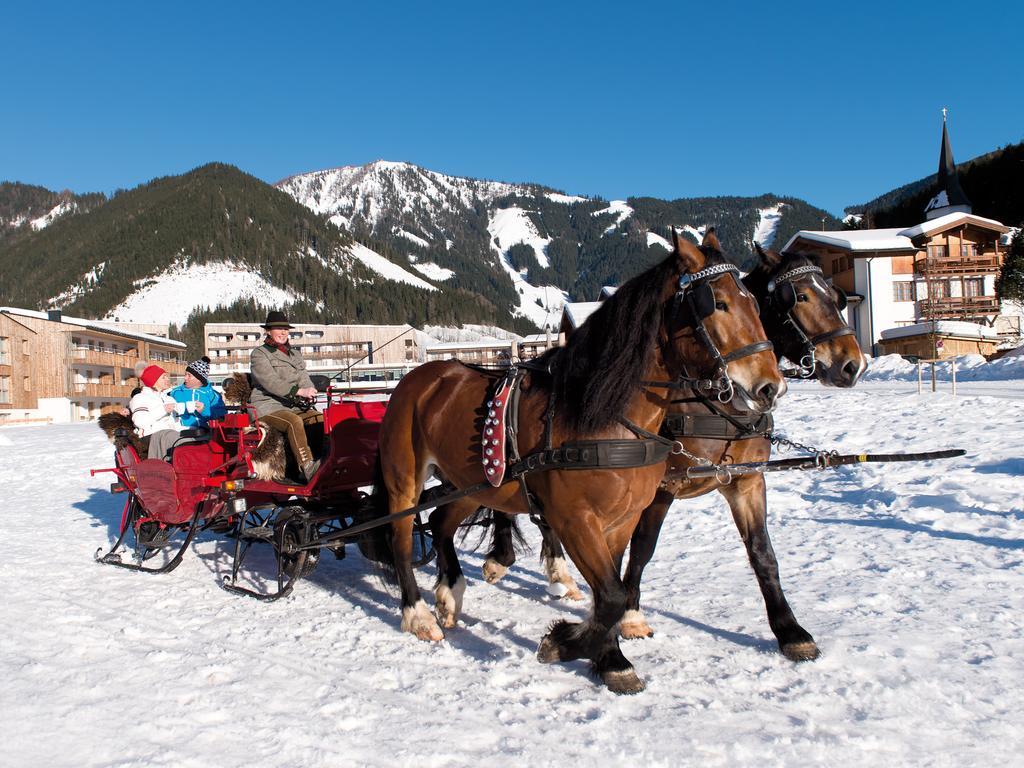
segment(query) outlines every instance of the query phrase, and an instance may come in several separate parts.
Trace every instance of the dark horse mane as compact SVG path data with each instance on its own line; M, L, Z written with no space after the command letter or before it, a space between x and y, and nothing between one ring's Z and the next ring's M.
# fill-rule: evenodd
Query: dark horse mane
M658 264L633 278L620 287L577 329L570 335L565 346L546 353L553 375L554 395L561 410L560 418L569 429L584 434L599 431L615 422L623 414L654 354L665 283L678 271L677 255L672 254ZM701 246L707 265L727 262L721 253L709 247Z

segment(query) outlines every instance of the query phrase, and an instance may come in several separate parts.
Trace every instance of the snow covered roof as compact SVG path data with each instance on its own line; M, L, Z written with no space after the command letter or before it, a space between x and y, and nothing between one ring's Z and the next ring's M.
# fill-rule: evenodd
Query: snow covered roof
M993 328L963 321L936 321L934 322L925 322L883 330L881 334L881 339L890 339L935 333L944 336L951 336L975 339L985 339L996 340L1000 337Z
M97 321L67 316L62 314L59 320L53 321L81 327L99 332L166 345L178 348L185 349L187 345L182 342L159 336L127 330ZM52 320L47 312L38 311L12 307L0 307L0 312L43 320Z
M601 306L602 302L584 302L566 303L563 307L564 314L569 321L573 328L578 328L585 322L587 318Z
M955 226L972 225L1002 233L1008 232L1009 228L997 221L967 213L960 212L948 214L909 228L894 228L839 231L824 231L802 230L794 234L782 250L790 250L798 240L802 239L833 246L854 252L893 251L912 251L918 249L912 239L922 236L928 236Z

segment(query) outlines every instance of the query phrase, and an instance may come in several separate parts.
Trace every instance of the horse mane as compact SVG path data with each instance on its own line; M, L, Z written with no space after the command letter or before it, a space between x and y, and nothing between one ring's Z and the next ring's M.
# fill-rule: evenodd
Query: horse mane
M553 388L563 423L573 431L584 434L598 431L614 423L623 413L649 366L653 355L663 302L664 285L678 272L678 257L674 254L620 286L578 329L570 335L565 346L546 353L553 358ZM721 254L709 248L702 248L708 265L725 261Z

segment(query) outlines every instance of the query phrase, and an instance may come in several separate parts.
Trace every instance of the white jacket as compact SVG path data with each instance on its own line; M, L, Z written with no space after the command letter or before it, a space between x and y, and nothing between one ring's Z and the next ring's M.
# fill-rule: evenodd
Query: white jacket
M173 413L167 413L164 407L167 403L174 405L175 401L170 396L146 386L131 399L129 406L132 420L141 436L145 437L163 430L181 431L182 426Z

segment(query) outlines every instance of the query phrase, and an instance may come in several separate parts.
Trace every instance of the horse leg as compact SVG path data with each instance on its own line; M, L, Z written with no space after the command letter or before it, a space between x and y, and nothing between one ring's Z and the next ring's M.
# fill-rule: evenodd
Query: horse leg
M562 545L557 536L549 525L545 522L538 525L542 534L541 557L544 569L549 583L547 589L548 593L554 597L564 597L570 600L578 601L583 599L583 594L569 571Z
M435 586L435 615L443 628L455 628L458 615L461 612L466 583L454 544L454 538L461 522L478 508L478 502L466 499L461 499L438 508L431 514L429 520L433 539L437 552L437 580Z
M486 557L482 570L484 577L488 584L493 584L503 578L515 560L515 554L513 542L513 529L514 521L511 515L494 510L492 514L492 546Z
M595 674L599 675L608 688L616 693L637 693L646 687L621 651L618 641L617 626L625 609L626 594L615 564L624 549L628 535L622 537L621 545L612 550L602 531L600 520L592 512L574 513L573 519L556 532L592 590L594 602L591 619L581 623L560 620L555 622L541 641L537 654L542 663L587 658L591 660Z
M626 639L651 637L654 633L646 621L640 608L640 585L644 569L653 556L662 525L675 497L666 490L659 488L652 503L642 513L631 538L630 555L624 576L624 584L627 594L627 606L620 625L620 635Z
M443 637L443 633L433 615L423 600L417 583L412 565L413 533L414 520L411 516L392 522L392 548L397 575L401 590L402 630L413 634L421 640L440 641ZM392 506L392 513L414 506L418 497L414 497L404 506Z
M759 584L765 603L770 626L778 641L780 649L787 658L794 661L812 660L818 657L820 652L812 636L799 625L784 595L781 585L777 560L770 541L766 525L766 488L763 475L743 476L732 483L719 489L729 504L738 530L746 548L749 560Z

